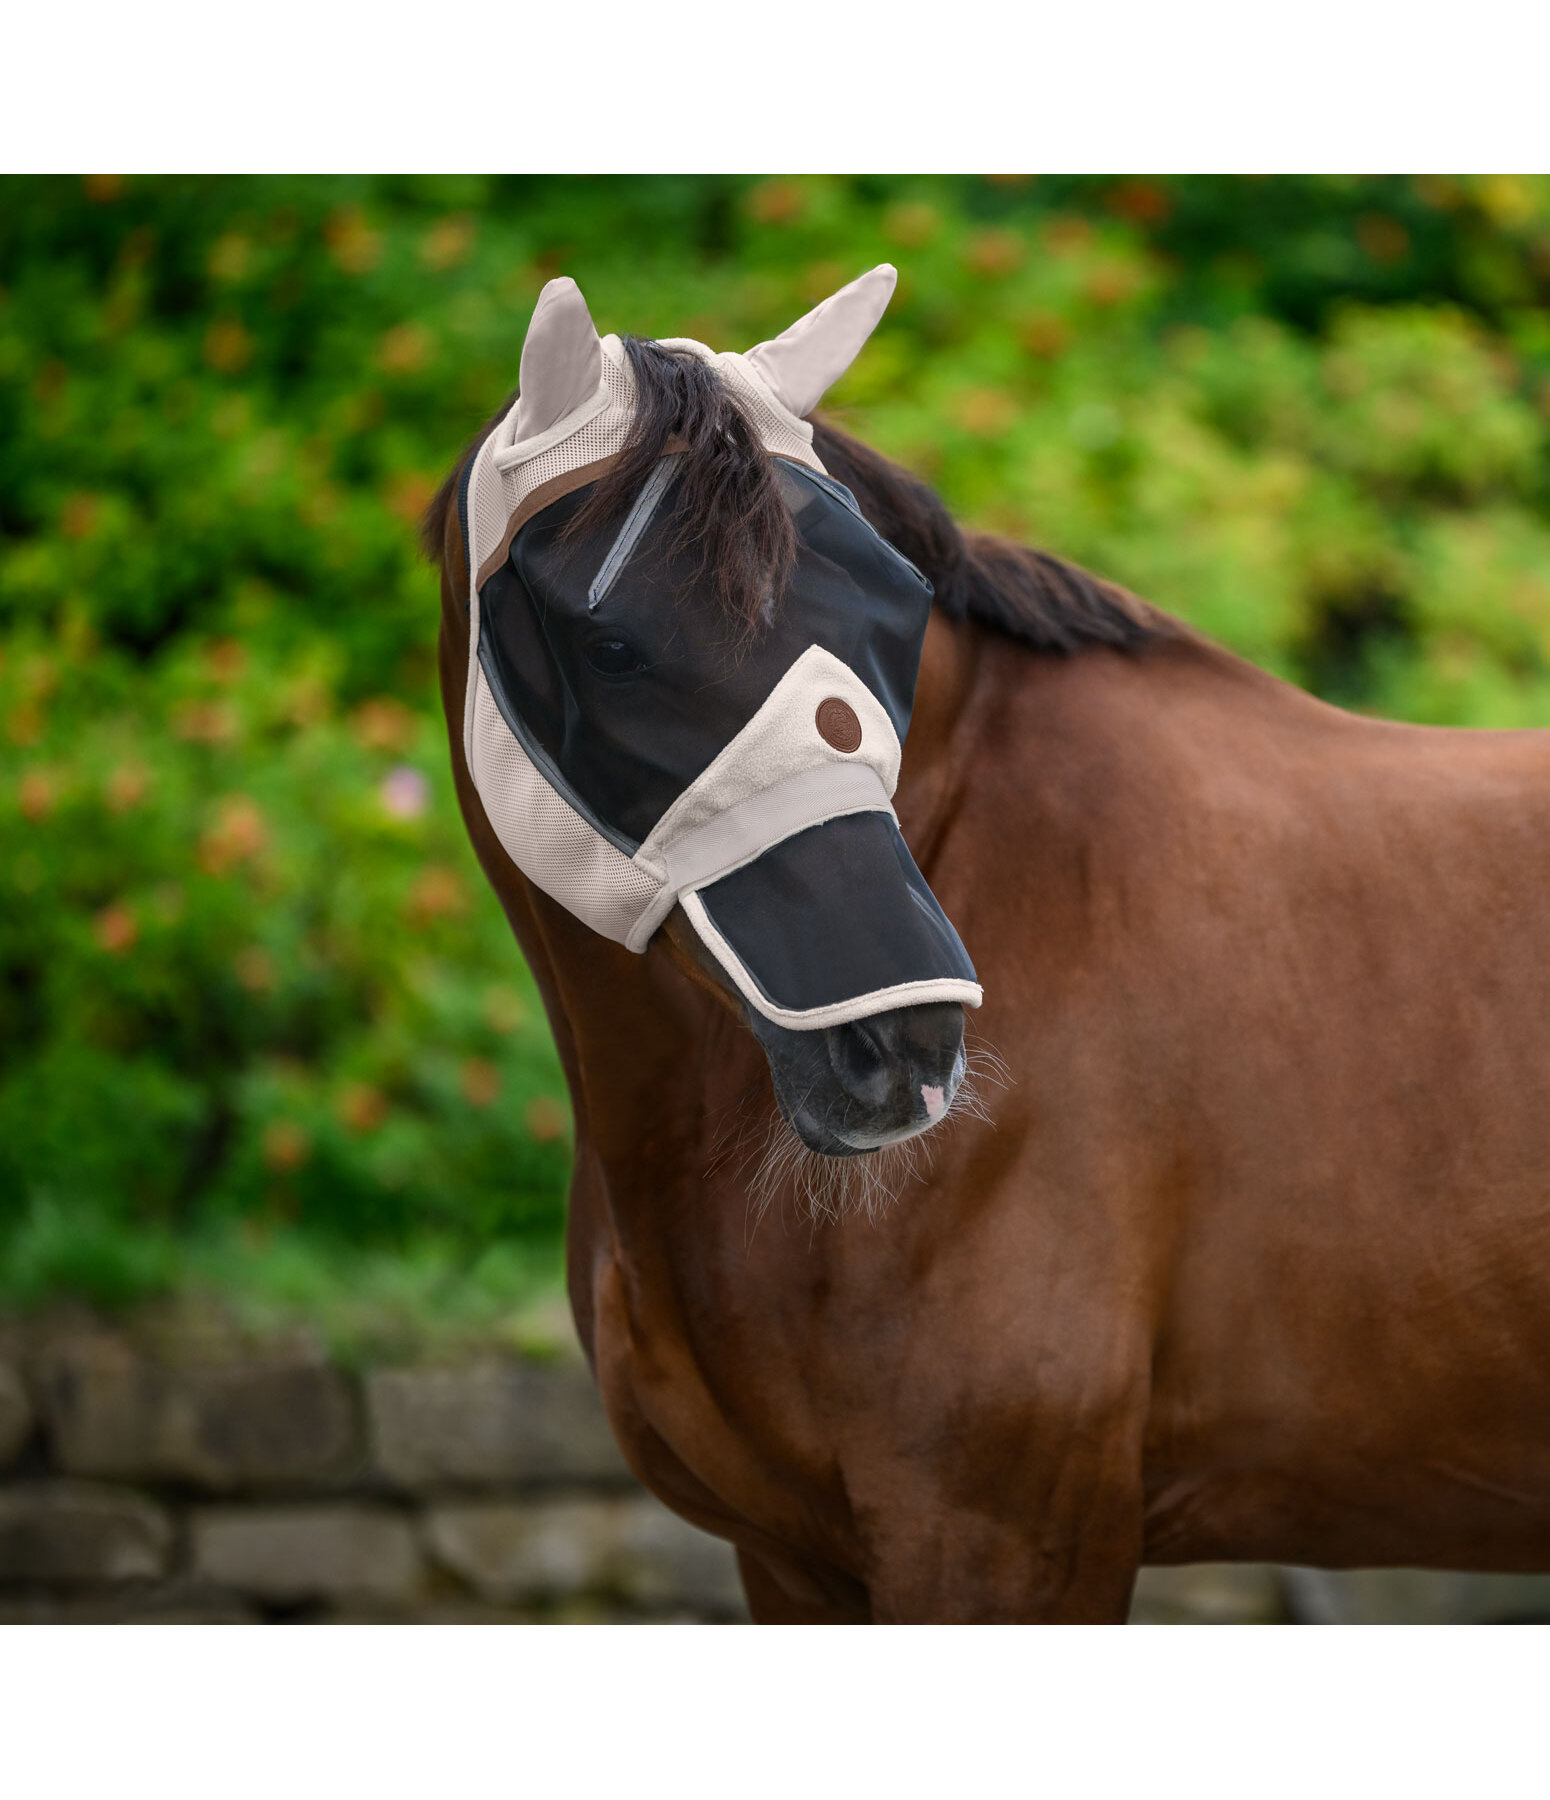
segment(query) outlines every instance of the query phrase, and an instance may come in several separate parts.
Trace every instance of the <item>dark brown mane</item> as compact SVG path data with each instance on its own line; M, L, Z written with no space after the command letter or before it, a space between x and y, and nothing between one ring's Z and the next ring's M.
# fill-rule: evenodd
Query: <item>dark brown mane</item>
M765 453L748 422L711 369L691 353L665 350L650 341L625 338L641 404L631 435L614 467L598 482L568 529L581 533L625 510L671 439L684 445L685 467L680 479L687 518L699 521L693 540L722 603L739 624L752 627L784 586L795 550L791 523ZM939 607L952 618L972 618L1041 652L1071 653L1100 644L1131 652L1178 631L1173 621L1123 589L1053 555L983 533L962 532L938 496L908 472L822 419L814 419L814 447L829 473L850 488L868 521L931 578ZM424 516L423 540L427 556L439 562L462 468L512 403L509 398L442 485Z
M564 536L578 541L626 511L671 442L681 447L680 471L676 480L675 510L683 521L677 548L699 550L699 576L707 578L725 614L744 632L753 632L783 592L797 553L795 529L769 457L750 421L710 365L691 351L668 349L654 342L625 335L622 341L635 380L636 412L620 456L567 525Z

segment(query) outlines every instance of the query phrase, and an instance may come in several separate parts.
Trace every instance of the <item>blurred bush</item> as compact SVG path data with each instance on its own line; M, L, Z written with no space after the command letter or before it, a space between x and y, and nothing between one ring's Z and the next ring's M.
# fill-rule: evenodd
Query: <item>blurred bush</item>
M451 791L434 681L435 583L413 545L414 522L459 448L513 385L526 314L546 278L575 273L602 328L751 344L878 259L898 262L901 290L870 351L831 398L838 419L935 482L964 519L1037 540L1123 581L1281 674L1354 706L1455 724L1550 724L1550 185L1537 178L90 179L0 183L0 1299L75 1292L112 1300L200 1278L232 1285L375 1279L426 1296L469 1281L500 1297L555 1269L570 1131L562 1084L536 996L464 839Z

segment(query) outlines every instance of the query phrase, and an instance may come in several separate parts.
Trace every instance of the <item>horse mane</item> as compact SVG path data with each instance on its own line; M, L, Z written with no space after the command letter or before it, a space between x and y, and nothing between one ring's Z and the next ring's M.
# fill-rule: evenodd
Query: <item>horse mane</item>
M693 354L630 337L623 339L641 401L628 439L612 468L598 481L567 529L567 536L593 529L625 511L670 440L686 457L680 484L690 543L700 547L702 574L708 574L722 605L743 627L753 630L784 586L795 552L793 528L767 454L748 422L712 370ZM1132 653L1179 632L1176 622L1122 588L1051 554L987 533L963 531L935 492L899 466L820 417L813 418L814 448L828 473L849 487L866 519L926 574L935 588L935 602L951 619L971 618L1041 653L1071 654L1100 645ZM513 394L485 426L439 489L423 517L422 539L427 557L439 563L462 469L510 408Z

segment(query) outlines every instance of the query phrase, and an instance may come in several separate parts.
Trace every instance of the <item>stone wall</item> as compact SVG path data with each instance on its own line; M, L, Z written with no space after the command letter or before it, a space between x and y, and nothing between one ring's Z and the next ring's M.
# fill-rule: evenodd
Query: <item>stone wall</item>
M146 1317L124 1326L78 1315L0 1324L0 1621L735 1621L747 1617L729 1546L684 1524L638 1487L618 1454L588 1374L569 1342L541 1361L478 1345L422 1362L331 1359L304 1333L249 1335L210 1321ZM1344 1622L1550 1619L1550 1577L1465 1576L1381 1570L1339 1574L1253 1565L1144 1570L1132 1615L1140 1622Z
M300 1336L255 1343L226 1332L148 1325L116 1328L78 1318L0 1327L0 1620L737 1620L746 1616L730 1547L687 1526L641 1490L620 1458L585 1367L574 1355L536 1362L483 1350L446 1365L345 1368Z

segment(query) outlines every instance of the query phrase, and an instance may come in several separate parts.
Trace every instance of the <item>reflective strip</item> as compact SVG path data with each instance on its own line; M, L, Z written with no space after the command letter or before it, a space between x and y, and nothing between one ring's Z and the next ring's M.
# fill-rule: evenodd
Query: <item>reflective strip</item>
M625 520L590 587L587 602L589 611L595 610L605 597L635 549L658 507L677 477L681 466L679 457L669 456L659 461L652 471Z

